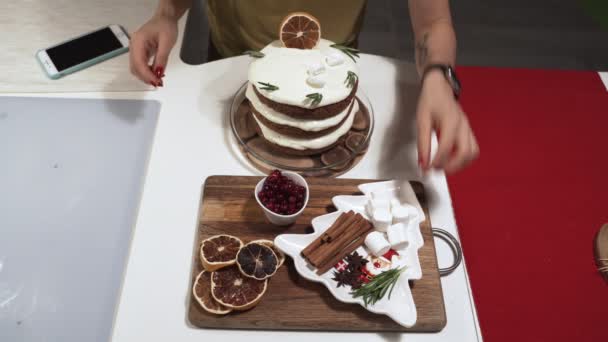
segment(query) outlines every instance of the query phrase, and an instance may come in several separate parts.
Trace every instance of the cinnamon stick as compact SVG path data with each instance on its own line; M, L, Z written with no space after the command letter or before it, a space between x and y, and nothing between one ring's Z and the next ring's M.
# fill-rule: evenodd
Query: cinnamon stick
M342 235L346 230L358 220L364 217L358 213L348 212L353 214L344 221L342 225L338 226L331 230L328 229L323 235L322 240L325 242L331 242Z
M349 245L347 247L343 252L337 254L322 267L318 268L317 273L319 276L325 273L335 266L339 262L363 244L368 232L361 236L360 236Z
M346 228L342 234L330 243L324 243L321 247L314 251L309 256L308 260L313 266L318 267L321 262L337 252L339 247L343 244L345 239L354 239L354 234L363 219L362 217L355 215L351 220L347 220L344 224Z
M348 240L333 253L328 254L326 258L319 262L316 267L319 269L323 269L329 266L330 267L335 265L334 259L342 254L342 257L351 252L348 251L350 246L353 242L358 240L362 236L364 237L374 229L370 225L369 227L363 226L352 238Z
M335 240L330 243L318 253L316 253L309 259L311 263L318 268L321 267L336 254L342 250L354 240L366 232L372 229L371 224L361 216L359 214L354 224Z
M316 239L311 242L307 247L303 249L301 253L303 257L308 259L311 253L319 247L325 242L323 239L328 232L336 229L345 223L345 221L354 216L354 212L350 211L349 212L341 214L327 230Z

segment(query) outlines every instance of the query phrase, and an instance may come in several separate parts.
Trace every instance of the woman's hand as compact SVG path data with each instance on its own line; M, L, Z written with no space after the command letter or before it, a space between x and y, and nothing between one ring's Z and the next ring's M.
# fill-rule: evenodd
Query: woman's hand
M130 44L130 72L144 82L156 86L163 86L162 78L165 70L170 52L176 42L178 30L177 25L177 19L173 17L160 14L157 14L136 31L132 34ZM151 57L155 57L151 67L149 63Z
M436 70L428 73L424 79L417 107L418 141L418 160L420 167L424 170L429 170L430 168L443 169L448 173L458 171L467 165L479 155L479 147L465 114L454 97L452 89L441 72ZM431 133L433 129L437 130L439 142L437 151L432 161L430 161L431 139Z

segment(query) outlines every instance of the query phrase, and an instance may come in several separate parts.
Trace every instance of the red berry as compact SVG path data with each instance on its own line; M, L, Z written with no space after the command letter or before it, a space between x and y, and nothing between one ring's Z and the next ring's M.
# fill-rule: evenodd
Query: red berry
M297 199L295 198L297 197L291 196L290 195L288 199L289 203L296 203Z
M298 201L296 204L297 208L301 208L300 209L303 207L303 203L302 201Z

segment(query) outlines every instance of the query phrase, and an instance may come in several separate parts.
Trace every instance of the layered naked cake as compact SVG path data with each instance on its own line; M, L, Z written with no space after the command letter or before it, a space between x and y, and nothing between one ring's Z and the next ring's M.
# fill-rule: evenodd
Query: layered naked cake
M293 155L310 155L322 153L344 142L352 127L361 104L355 96L358 84L358 70L353 58L330 41L321 38L314 47L307 49L285 47L282 41L275 41L261 50L250 66L246 94L258 134L277 151Z

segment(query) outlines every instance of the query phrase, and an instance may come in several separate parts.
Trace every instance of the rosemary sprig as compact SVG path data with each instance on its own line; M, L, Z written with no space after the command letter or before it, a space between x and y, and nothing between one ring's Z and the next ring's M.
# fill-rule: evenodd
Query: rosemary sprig
M308 102L308 100L312 101L311 104L312 106L316 106L317 105L321 102L323 97L322 94L318 93L312 93L307 95L306 96Z
M373 305L385 296L388 291L388 298L390 299L393 289L405 267L387 270L386 271L374 277L370 282L363 285L358 289L351 292L354 298L362 297L365 306Z
M355 57L359 58L359 53L361 52L357 49L338 44L332 44L330 47L336 48L345 54L355 62L356 62Z
M265 54L259 51L251 50L246 50L248 51L244 51L243 55L249 55L250 57L259 58L265 57Z
M256 82L261 85L260 89L270 91L275 91L279 89L280 88L276 86L269 83L261 82Z
M358 76L357 74L351 71L347 71L347 76L344 82L349 88L353 88L357 80Z

